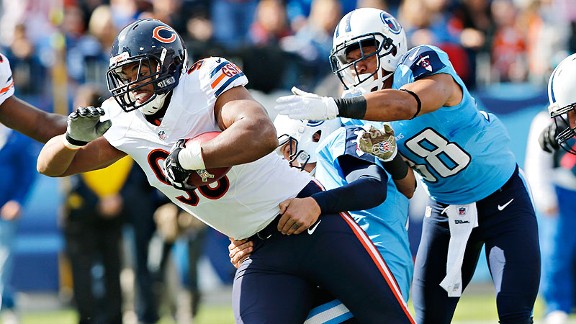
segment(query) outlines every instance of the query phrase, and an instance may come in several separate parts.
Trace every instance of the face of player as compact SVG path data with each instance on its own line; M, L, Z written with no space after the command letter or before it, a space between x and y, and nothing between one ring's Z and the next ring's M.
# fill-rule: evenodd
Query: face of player
M568 117L570 125L570 127L574 129L576 126L576 111L573 109L568 112Z
M356 68L355 70L353 65L350 67L352 71L353 76L357 76L357 74L369 74L375 72L377 68L377 55L369 55L374 53L378 49L374 46L363 46L365 47L355 49L347 53L346 58L348 63L361 59L363 56L370 56L360 61L355 64Z
M146 64L139 64L139 62L136 62L123 66L121 72L118 73L125 83L129 83L134 82L134 83L130 85L130 96L139 104L146 102L154 93L154 87L149 77L151 74L150 67Z
M378 73L375 73L378 68L378 55L376 54L377 48L376 46L363 46L362 48L358 48L351 51L347 53L346 58L347 62L351 63L357 60L359 61L355 63L350 66L350 71L351 75L355 78L359 75L365 75L374 74L372 79L376 80L378 77ZM388 80L391 78L386 78L384 82L384 87L390 87L391 85ZM385 77L393 72L386 71L382 69L382 76ZM360 79L364 79L365 78L360 77ZM363 59L361 58L366 57Z
M282 155L286 161L288 161L291 167L302 169L302 164L298 160L298 159L293 156L297 148L297 144L295 140L291 139L284 144L281 148ZM311 172L315 168L316 164L315 162L307 162L304 166L303 171Z

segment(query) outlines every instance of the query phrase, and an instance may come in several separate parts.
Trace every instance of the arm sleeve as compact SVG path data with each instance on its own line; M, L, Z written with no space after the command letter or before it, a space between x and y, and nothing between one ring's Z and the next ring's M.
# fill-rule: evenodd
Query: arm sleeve
M322 213L334 213L346 211L368 209L379 205L386 199L387 193L387 182L388 178L386 173L383 169L372 163L354 157L349 155L344 155L337 158L343 173L348 183L344 186L313 194L312 197L320 206Z

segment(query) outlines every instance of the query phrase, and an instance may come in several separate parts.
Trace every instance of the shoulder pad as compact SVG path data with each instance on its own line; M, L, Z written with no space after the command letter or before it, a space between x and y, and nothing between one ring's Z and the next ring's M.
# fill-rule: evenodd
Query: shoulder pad
M434 48L427 46L418 46L413 48L406 53L401 64L409 67L412 72L414 79L416 80L420 78L438 73L441 70L447 66L441 59L438 53Z

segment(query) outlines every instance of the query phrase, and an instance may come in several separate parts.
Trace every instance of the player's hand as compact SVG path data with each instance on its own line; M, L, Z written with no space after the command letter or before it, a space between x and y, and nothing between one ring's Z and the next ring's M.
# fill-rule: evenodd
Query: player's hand
M100 117L106 114L102 108L89 106L90 107L80 107L78 108L68 116L67 123L66 140L74 146L78 147L86 145L87 143L96 139L101 136L110 128L112 124L110 120L100 121Z
M243 240L235 240L231 238L230 239L231 242L228 247L230 260L236 269L241 265L241 263L249 257L253 250L253 242L247 239Z
M556 139L558 132L557 126L555 122L553 122L545 128L541 133L538 139L541 148L545 151L549 153L553 153L555 151L559 149L559 145Z
M363 130L359 131L357 139L359 149L364 152L375 156L385 162L391 161L397 155L397 146L393 129L388 124L384 124L384 130L379 130L371 125L366 125Z
M303 120L323 120L332 119L338 116L339 110L333 97L323 97L303 91L293 86L292 91L293 95L285 96L276 99L276 104L274 108L278 114L287 115L292 119Z
M180 139L175 143L167 157L164 162L165 173L167 181L174 187L178 189L187 190L192 190L196 189L195 186L189 185L187 181L190 175L195 170L188 170L183 168L180 163L178 156L181 150L185 148L185 139Z
M317 221L321 213L320 207L314 198L310 197L304 198L295 198L286 200L279 204L281 216L277 228L281 233L286 235L299 234L305 231Z

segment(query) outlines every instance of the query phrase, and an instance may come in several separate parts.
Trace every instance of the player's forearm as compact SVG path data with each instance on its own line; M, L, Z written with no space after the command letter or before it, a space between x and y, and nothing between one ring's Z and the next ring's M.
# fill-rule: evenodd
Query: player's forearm
M48 113L37 108L13 96L5 100L2 105L2 109L0 115L0 122L8 127L18 131L40 142L45 143L54 136L64 133L66 130L66 116L57 114Z
M367 104L366 112L363 119L377 121L386 121L407 120L412 119L418 110L418 104L411 94L404 91L386 89L378 91L364 94Z
M54 177L63 176L66 172L71 164L78 150L73 150L68 148L64 145L65 135L58 135L47 142L38 156L37 167L38 172L44 175Z
M202 153L205 164L207 168L230 166L252 162L272 152L278 145L275 128L269 120L259 119L250 120L246 119L237 121L224 131L216 138L202 146Z

